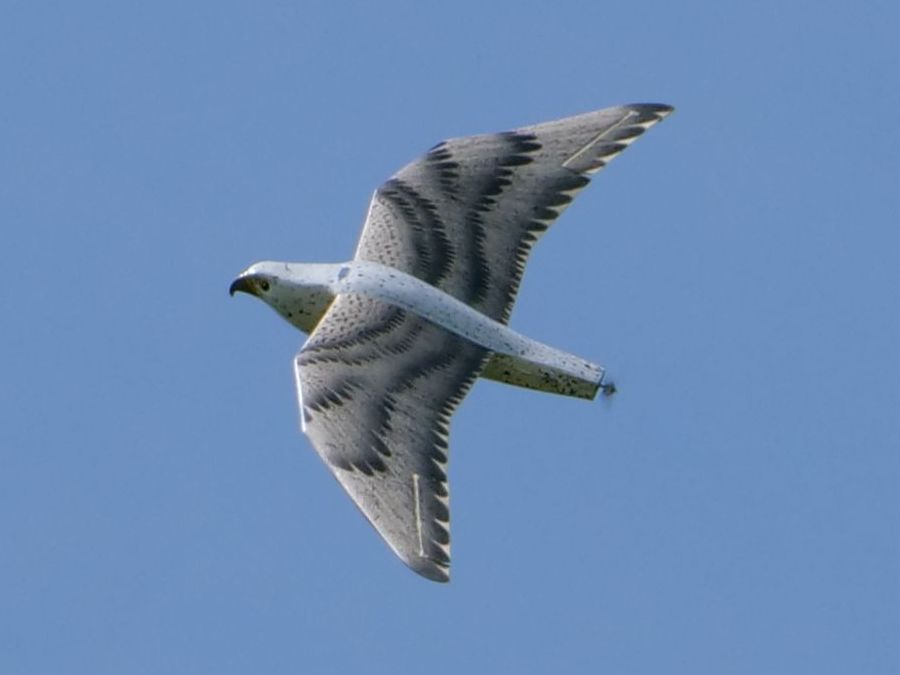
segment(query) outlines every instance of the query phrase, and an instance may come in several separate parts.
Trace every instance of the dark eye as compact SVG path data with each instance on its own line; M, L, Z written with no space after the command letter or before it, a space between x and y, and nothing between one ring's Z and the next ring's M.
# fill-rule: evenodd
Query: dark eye
M263 279L264 280L260 280L259 285L262 291L266 292L270 290L270 285L268 281Z

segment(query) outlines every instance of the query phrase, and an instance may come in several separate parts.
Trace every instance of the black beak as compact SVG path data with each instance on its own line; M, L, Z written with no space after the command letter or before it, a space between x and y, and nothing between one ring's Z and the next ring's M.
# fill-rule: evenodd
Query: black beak
M255 296L255 290L250 280L250 276L241 276L233 281L229 289L230 296L232 296L238 291L250 294Z

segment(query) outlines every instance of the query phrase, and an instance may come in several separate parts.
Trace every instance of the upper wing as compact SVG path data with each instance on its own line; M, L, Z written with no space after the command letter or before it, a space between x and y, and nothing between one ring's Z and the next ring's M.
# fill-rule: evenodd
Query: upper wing
M335 476L387 543L408 566L429 579L445 582L449 577L449 495L446 472L450 417L482 369L489 352L416 315L360 294L338 295L295 359L295 369L304 431Z
M504 323L508 320L531 246L589 181L589 176L602 168L643 132L673 111L669 105L639 104L616 107L523 128L510 132L460 138L443 142L404 168L374 193L355 257L392 266L431 283L489 316Z

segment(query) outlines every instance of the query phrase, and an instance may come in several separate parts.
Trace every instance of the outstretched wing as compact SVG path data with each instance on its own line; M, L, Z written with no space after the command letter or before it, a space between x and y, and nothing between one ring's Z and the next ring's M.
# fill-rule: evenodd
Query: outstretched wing
M602 168L636 138L673 111L669 105L637 104L605 109L503 133L459 138L443 142L398 172L374 193L355 257L359 259L380 262L419 277L498 321L508 321L530 249L541 235L589 181L589 176Z
M447 475L449 420L482 369L489 352L416 315L360 294L338 295L295 359L295 369L303 427L313 446L360 509L400 558L415 571L436 582L450 579L449 498Z

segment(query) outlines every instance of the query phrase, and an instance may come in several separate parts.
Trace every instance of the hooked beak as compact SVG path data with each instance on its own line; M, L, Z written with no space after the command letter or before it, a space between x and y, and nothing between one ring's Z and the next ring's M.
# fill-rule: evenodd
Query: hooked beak
M254 286L251 281L252 277L249 275L242 275L235 279L230 286L229 291L229 295L232 296L239 291L253 295L257 295Z

